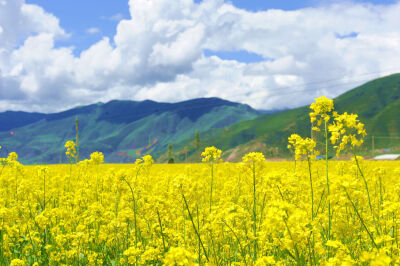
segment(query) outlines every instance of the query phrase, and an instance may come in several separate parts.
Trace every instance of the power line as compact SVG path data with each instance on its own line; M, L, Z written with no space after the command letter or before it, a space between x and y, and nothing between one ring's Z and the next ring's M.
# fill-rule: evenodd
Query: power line
M276 93L271 93L267 94L267 97L272 97L276 96L289 95L296 93L302 93L310 91L315 90L315 88L309 88L298 90L291 90L290 92L286 92L278 91L279 90L289 89L299 87L304 87L313 84L317 84L327 82L325 81L317 81L319 82L304 83L306 84L296 86L292 86L280 87L279 89L269 90L273 92L276 91ZM198 109L206 107L211 107L226 106L222 103L220 104L205 104L194 106L181 107L176 109L167 110L163 110L163 112L170 112L172 111L177 112L181 111ZM331 88L353 84L365 81L369 81L371 79L359 79L357 80L353 80L349 82L334 84L329 85L331 86L325 86L321 89ZM158 113L158 109L156 107L155 110L151 110L146 112L135 112L135 115L145 115ZM122 114L118 115L107 115L106 118L123 118L132 116L132 114ZM374 73L369 73L361 74L354 77L381 73L381 74L386 72L376 72ZM326 81L344 80L342 79L331 79ZM234 96L241 95L242 94L237 94ZM144 118L144 116L140 118Z
M383 74L388 72L392 72L392 74L394 70L396 74L398 70L399 72L400 67L395 67L397 68L388 69L383 71L375 72L364 73L353 76L351 77L359 77L368 75ZM327 82L343 80L346 78L335 78L333 79L323 80L319 81L315 81L303 84L304 85L290 86L292 87L309 86L307 85L322 84Z
M395 137L387 136L373 136L376 140L376 138L385 139L400 139L400 136L393 136ZM368 138L369 139L367 136L366 139Z
M267 96L268 97L280 96L285 95L289 95L298 93L302 93L310 91L314 91L316 89L313 87L306 88L299 90L292 90L287 92L283 92L280 90L285 90L293 88L306 87L313 83L306 83L302 85L292 86L286 86L271 90L267 91L270 92L277 92L275 93L268 93ZM351 84L353 84L361 82L366 82L371 80L367 79L363 78L365 79L360 79L354 80L347 82L332 84L328 86L324 86L320 89L326 89L343 86ZM235 96L241 95L239 94L235 94ZM325 83L323 82L317 82L320 83Z

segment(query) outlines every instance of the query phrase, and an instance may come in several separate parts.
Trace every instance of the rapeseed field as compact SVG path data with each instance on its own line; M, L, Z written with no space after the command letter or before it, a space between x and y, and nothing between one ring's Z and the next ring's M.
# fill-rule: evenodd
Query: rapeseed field
M228 163L221 160L221 151L215 147L207 147L202 155L203 162L196 164L155 164L149 154L129 165L103 164L103 155L99 152L92 153L91 159L75 163L76 148L74 142L68 141L65 146L70 165L24 166L19 163L17 154L11 152L7 158L0 159L0 265L245 265L400 265L399 234L400 218L400 162L370 162L357 155L357 147L361 146L366 132L355 114L335 114L332 100L321 97L311 106L311 119L313 130L325 132L325 160L315 160L317 154L315 140L294 134L288 139L288 148L293 150L295 161L267 162L262 153L250 153L244 156L241 163ZM328 161L328 142L334 145L338 156L345 151L353 155L353 161Z

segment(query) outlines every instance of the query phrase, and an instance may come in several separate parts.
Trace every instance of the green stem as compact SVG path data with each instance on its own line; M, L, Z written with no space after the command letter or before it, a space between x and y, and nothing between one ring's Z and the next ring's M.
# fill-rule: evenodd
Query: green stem
M238 236L234 231L226 222L223 218L222 221L228 228L233 234L235 237L240 248L242 256L246 265L247 265L246 257L246 253L241 244L240 240Z
M369 190L367 182L365 177L361 169L355 152L353 148L353 153L356 164L360 174L361 175L366 189L368 200L370 211L372 216L374 217L373 212L372 205L371 203Z
M210 193L210 198L209 211L211 214L212 205L212 201L213 185L213 163L211 163L211 178Z
M5 165L3 165L1 170L0 173L0 178L5 167Z
M122 179L128 186L130 190L133 202L134 219L135 237L135 246L137 246L138 240L137 222L136 203L136 202L133 189L130 184L125 178L126 177L122 177Z
M307 155L308 166L309 172L310 185L311 195L311 216L313 222L314 220L314 200L313 185L312 178L311 163L310 158L308 153ZM315 255L314 251L315 243L315 238L313 232L314 231L311 231L312 239L312 243L308 243L310 244L311 253L310 251L310 264L313 265L313 261L312 259L314 256L314 262L315 260Z
M326 171L326 177L328 202L328 230L327 239L330 240L331 232L331 225L332 221L331 212L331 206L329 197L330 195L329 177L328 172L328 132L327 121L325 121L325 128L324 126L325 134L325 153ZM329 249L328 251L328 258L329 256Z
M208 262L209 262L209 259L206 251L202 241L199 233L194 223L193 218L191 213L186 199L183 193L182 192L182 196L187 210L195 232L198 237L198 239L202 247L204 253Z
M163 229L160 216L159 211L157 208L158 223L159 221L160 230L162 238L163 245L164 251L165 253L167 250L166 248L164 236Z
M377 224L375 219L375 215L374 215L371 201L370 196L368 185L365 177L361 169L355 152L353 148L352 150L356 164L360 174L362 177L365 187L367 194L370 211L372 217L377 230L377 232L379 232Z
M3 259L4 261L3 250L3 230L0 230L0 260L1 258L0 262L4 262Z
M255 162L253 162L253 169L252 167L253 173L253 223L254 241L254 262L257 258L257 241L256 222L256 181L255 166Z
M311 168L311 164L310 159L308 153L307 155L308 164L309 174L310 183L311 197L311 203L312 201L311 208L312 206L311 211L312 222L314 219L314 201L313 188L312 175Z
M46 178L46 174L45 172L43 173L44 177L43 176L44 189L43 196L44 200L43 207L44 205L43 210L44 210L46 206L46 180L45 176Z
M375 242L373 237L371 233L366 226L366 225L357 208L353 201L352 201L348 192L346 188L344 188L347 197L351 203L362 225L368 234L371 240L374 247L377 248L378 248L377 244Z
M297 264L300 265L300 256L297 246L297 244L295 243L290 230L287 223L287 218L284 217L283 220L288 231L288 233L290 237L294 244L295 251Z
M198 262L200 266L201 264L201 245L199 240L198 242ZM196 205L197 213L197 227L200 231L200 225L199 214L199 210L198 205Z

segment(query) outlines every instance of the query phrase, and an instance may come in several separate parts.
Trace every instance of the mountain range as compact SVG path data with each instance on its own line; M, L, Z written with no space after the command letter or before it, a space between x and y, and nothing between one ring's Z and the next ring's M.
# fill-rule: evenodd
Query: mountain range
M66 162L64 145L67 140L75 140L76 133L75 126L76 117L78 118L79 126L80 159L88 158L91 152L100 151L104 153L106 162L127 162L138 156L150 153L154 154L165 150L169 143L177 143L194 136L196 129L201 133L210 129L222 128L244 120L255 119L260 113L247 105L231 102L217 98L201 98L177 103L160 103L148 100L139 102L114 100L107 103L99 103L75 108L58 113L46 114L8 111L0 114L0 144L2 148L0 152L5 153L13 151L17 152L21 162L26 164Z
M176 162L189 161L198 163L201 151L206 147L214 145L224 151L223 158L229 161L239 161L242 155L251 151L261 151L268 157L286 157L290 155L286 147L288 135L296 133L308 138L311 133L308 106L282 111L258 111L245 104L236 103L217 98L200 98L177 103L161 103L153 101L126 101L114 100L107 103L99 103L50 114L8 111L0 114L0 157L4 157L9 152L14 151L18 153L21 162L25 164L57 163L66 162L64 145L67 140L75 140L75 119L79 120L80 159L88 158L91 152L100 151L104 153L106 162L129 162L145 154L151 154L159 163L168 161L167 148L169 143L173 144L173 156ZM361 121L365 123L368 135L363 149L367 151L371 149L373 135L375 148L395 147L400 145L400 74L395 74L371 81L347 92L334 99L335 109L339 112L357 113ZM198 129L200 136L200 147L196 149L193 136Z

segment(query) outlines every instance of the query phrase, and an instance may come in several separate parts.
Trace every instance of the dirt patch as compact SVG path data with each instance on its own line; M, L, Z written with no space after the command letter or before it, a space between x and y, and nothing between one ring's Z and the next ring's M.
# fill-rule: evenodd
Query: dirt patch
M227 161L231 161L235 159L237 155L238 148L237 148L233 150L231 154L230 154L226 160Z

